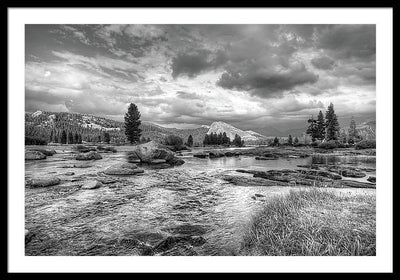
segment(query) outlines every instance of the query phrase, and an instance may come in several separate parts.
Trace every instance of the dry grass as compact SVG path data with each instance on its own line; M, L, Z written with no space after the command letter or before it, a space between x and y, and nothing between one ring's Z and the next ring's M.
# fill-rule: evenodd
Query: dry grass
M285 197L275 199L267 203L264 208L253 220L248 231L245 236L241 251L242 255L275 255L283 256L288 255L317 256L370 255L376 255L376 223L375 196L369 195L350 195L338 194L328 190L312 189L310 190L292 191Z

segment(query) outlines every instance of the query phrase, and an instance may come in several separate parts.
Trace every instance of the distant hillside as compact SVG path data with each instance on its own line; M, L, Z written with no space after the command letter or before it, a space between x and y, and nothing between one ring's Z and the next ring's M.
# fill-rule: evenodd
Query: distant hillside
M99 136L103 137L104 132L108 132L111 137L111 141L115 143L125 143L124 124L125 123L101 117L86 114L59 112L50 112L38 111L33 113L25 113L25 132L26 136L36 137L44 139L50 142L50 138L52 131L56 133L63 130L81 134L84 141L91 142L97 142ZM193 129L187 129L165 128L149 122L142 122L141 126L142 132L142 137L160 142L168 135L172 134L180 136L185 142L190 134L195 142L201 144L208 129L204 127Z
M213 122L210 127L207 133L207 134L216 133L216 134L223 133L225 132L228 137L232 140L234 139L236 134L240 136L242 140L244 140L246 144L253 144L261 142L267 139L265 136L260 134L253 131L244 131L226 123L218 121L219 122Z
M374 120L368 120L366 121L355 125L358 133L363 139L374 140L376 139L376 121ZM347 135L349 127L350 126L347 126L342 129L344 130Z

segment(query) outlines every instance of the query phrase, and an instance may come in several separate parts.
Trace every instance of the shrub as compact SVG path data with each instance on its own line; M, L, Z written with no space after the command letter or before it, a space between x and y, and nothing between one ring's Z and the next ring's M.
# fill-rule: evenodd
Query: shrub
M376 141L374 140L363 140L355 144L355 149L361 149L376 148Z
M313 147L318 147L319 143L316 141L312 142L310 145Z
M33 137L26 136L25 139L25 145L47 145L47 141L41 138Z
M165 145L173 146L177 148L182 146L183 144L183 140L179 136L173 135L168 135L165 139L164 141Z
M336 140L332 140L324 142L323 142L319 144L318 143L318 148L325 149L334 149L340 147L340 143Z

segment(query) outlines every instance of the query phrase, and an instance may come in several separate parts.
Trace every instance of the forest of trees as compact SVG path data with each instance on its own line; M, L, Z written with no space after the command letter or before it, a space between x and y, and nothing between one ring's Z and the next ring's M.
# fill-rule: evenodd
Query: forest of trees
M340 128L338 120L334 110L334 106L331 102L324 116L320 110L316 120L312 117L308 121L309 125L307 129L306 133L309 134L313 142L317 140L321 141L325 140L328 141L335 140L339 140L340 136Z
M203 145L230 145L231 143L231 141L229 137L228 138L225 132L223 133L216 134L218 133L216 133L206 134L204 139L203 141Z
M224 145L228 146L232 145L240 147L244 146L244 142L238 134L235 134L235 136L233 140L230 139L225 132L217 134L217 133L206 134L203 143L203 145Z
M33 117L29 114L25 114L25 136L28 138L27 143L35 142L48 143L66 143L99 142L99 136L101 141L107 142L108 138L114 143L121 143L125 142L125 137L119 129L118 122L99 117L95 117L95 121L89 116L80 114L60 112L56 113L47 112L43 112L43 114ZM111 129L105 131L96 127L96 125ZM66 138L62 139L63 130L66 134ZM72 140L70 133L73 135L74 139Z
M336 142L342 144L348 144L352 145L359 142L364 139L358 132L354 118L351 119L349 128L347 132L343 129L341 131L339 122L332 103L330 103L324 117L324 114L320 110L316 121L312 116L308 121L309 125L306 132L310 136L313 143L318 140L320 142Z

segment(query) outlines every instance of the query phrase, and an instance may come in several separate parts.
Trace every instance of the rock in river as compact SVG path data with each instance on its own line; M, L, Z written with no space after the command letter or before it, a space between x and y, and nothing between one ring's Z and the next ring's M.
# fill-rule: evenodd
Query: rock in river
M163 163L167 163L170 165L179 165L184 163L183 160L176 157L174 152L164 148L159 144L151 140L150 142L135 146L133 151L128 153L128 162L135 162L140 159L140 163L151 164L155 163L159 164ZM163 162L160 161L163 160Z
M27 182L27 186L34 188L41 187L46 187L55 185L59 184L61 180L57 177L47 177L43 178L36 178L32 179Z
M193 157L202 158L204 158L208 157L208 154L204 153L196 153L198 154L193 154Z
M102 183L96 180L90 180L86 181L82 187L82 189L96 189L102 187Z
M37 160L46 159L46 155L41 152L37 151L26 151L25 154L25 159L28 160Z
M35 151L40 152L47 156L52 156L57 153L56 152L54 149L35 148L30 151Z
M369 176L367 180L368 180L369 182L376 183L376 177L372 176Z
M116 164L109 167L104 171L105 174L110 175L122 175L124 176L129 175L133 175L141 173L145 172L144 171L143 169L139 169L136 164L130 163L124 163L122 164Z
M97 145L97 150L100 151L105 152L109 152L116 153L117 151L114 147L110 146L105 146L99 145L98 147Z
M96 152L95 151L91 151L86 153L81 153L76 156L76 160L97 160L102 159L102 156Z
M270 157L260 156L256 156L255 159L258 160L275 160L279 158L274 157Z
M92 146L78 145L76 145L75 148L78 152L85 153L92 151L96 151L96 148Z

